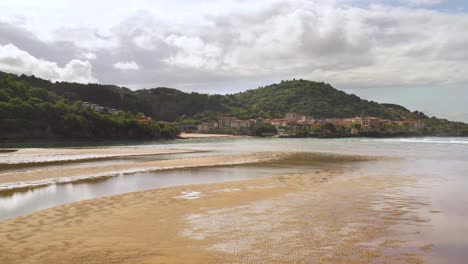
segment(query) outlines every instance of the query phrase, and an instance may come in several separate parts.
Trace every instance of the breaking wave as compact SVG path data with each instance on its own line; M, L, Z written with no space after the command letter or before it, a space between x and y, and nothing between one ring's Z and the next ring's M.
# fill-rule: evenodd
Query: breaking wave
M416 143L437 144L468 144L468 138L397 138L393 139L385 139L373 140L367 139L362 141L380 141L394 143Z

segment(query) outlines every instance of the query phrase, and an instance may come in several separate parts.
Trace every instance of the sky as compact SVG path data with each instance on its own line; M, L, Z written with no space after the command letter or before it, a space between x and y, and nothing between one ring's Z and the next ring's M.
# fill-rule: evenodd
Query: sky
M382 0L378 1L358 0L216 0L178 0L174 1L152 0L82 0L78 1L64 0L5 0L0 2L0 71L31 75L55 81L67 81L85 83L93 82L126 86L132 89L168 87L205 93L232 93L295 78L326 82L341 90L374 101L401 104L412 110L420 110L427 114L468 123L468 3L464 0Z

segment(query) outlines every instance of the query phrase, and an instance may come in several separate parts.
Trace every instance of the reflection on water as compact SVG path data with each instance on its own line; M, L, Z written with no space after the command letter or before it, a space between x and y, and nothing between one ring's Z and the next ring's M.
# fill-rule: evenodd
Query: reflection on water
M266 177L274 174L289 173L304 171L305 169L301 167L296 168L289 166L232 166L228 167L202 168L178 170L140 173L88 180L79 182L63 184L55 184L44 187L23 190L10 193L5 193L0 196L0 220L3 220L26 214L39 210L77 201L112 195L157 188L181 185L198 184L228 181L233 181L259 177Z
M121 156L100 158L68 160L64 161L60 160L49 162L32 162L12 164L0 163L0 177L2 173L19 172L29 171L50 170L73 168L84 168L98 166L107 166L123 164L128 164L136 162L163 160L186 158L208 156L213 154L209 152L194 152L192 153L162 154L146 155Z

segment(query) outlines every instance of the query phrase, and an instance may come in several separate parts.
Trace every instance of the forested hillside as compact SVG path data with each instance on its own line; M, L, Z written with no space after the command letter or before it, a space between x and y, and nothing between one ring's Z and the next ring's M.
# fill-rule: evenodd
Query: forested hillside
M32 107L47 107L43 104L47 102L55 106L52 110L44 110L40 124L51 129L55 133L62 135L70 135L79 127L78 131L87 131L86 135L91 136L95 135L102 136L98 124L103 117L109 124L104 127L115 127L102 133L117 136L131 137L145 132L143 128L127 120L131 120L131 116L142 113L156 120L173 122L178 121L190 123L212 120L221 115L236 117L240 119L262 118L276 118L283 117L288 111L317 118L340 117L354 117L362 115L393 120L411 120L426 119L428 135L454 135L467 134L468 125L460 122L451 122L433 117L429 118L424 113L417 111L411 111L400 105L379 103L362 99L355 95L346 93L334 88L329 84L304 80L291 80L234 94L222 95L212 95L196 93L186 93L172 88L161 88L145 89L133 91L127 88L111 85L89 84L83 84L60 82L55 83L32 76L6 74L0 72L0 77L4 80L8 79L10 83L4 84L0 88L11 86L12 82L30 87L24 96L13 96L8 92L3 94L3 103L15 104L13 100L17 97ZM70 104L77 101L90 102L107 107L128 111L127 117L117 117L97 115L83 110L79 103ZM63 114L68 112L84 117L90 124L81 125L81 122L69 121L77 119ZM53 95L44 102L44 98L34 94L40 91L31 87L44 89ZM159 124L155 131L158 136L158 128L165 135L174 135L168 126L163 132L164 125ZM65 105L66 111L58 114L61 105ZM46 116L46 112L50 115L55 112L57 116ZM29 122L21 122L24 126ZM129 129L132 125L137 128ZM71 123L74 127L70 129Z
M319 118L337 117L342 118L360 116L362 112L367 116L371 116L393 120L400 119L418 119L427 118L423 113L417 112L412 112L402 106L387 104L381 104L374 102L361 99L354 94L350 95L334 88L330 84L301 80L292 80L279 83L240 93L234 95L233 98L238 106L249 106L256 111L261 111L273 116L284 116L285 113L290 112L313 116Z
M69 100L76 100L87 101L114 108L137 112L142 112L158 120L173 121L182 115L191 116L207 111L232 115L242 118L267 117L281 117L288 112L294 112L300 114L315 116L319 118L330 117L350 117L359 116L362 112L366 115L389 119L426 118L423 113L412 112L401 106L388 104L382 104L361 99L355 95L349 95L332 87L328 84L303 80L284 81L280 83L239 93L227 95L211 95L195 93L185 93L176 89L164 88L145 89L134 91L125 88L109 85L68 83L64 82L53 83L37 78L23 75L18 77L36 87L43 87Z
M99 113L86 106L79 101L65 100L54 93L42 88L34 87L27 82L18 80L15 76L3 74L0 78L0 139L19 139L48 138L52 139L65 138L121 139L148 138L171 138L177 136L177 130L173 127L154 122L146 124L138 123L136 115L122 111L117 114ZM36 83L34 86L42 86Z

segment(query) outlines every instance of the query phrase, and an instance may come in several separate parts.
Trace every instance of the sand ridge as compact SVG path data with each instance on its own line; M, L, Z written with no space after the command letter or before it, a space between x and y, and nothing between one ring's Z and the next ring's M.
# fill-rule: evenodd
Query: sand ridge
M272 161L284 158L293 154L283 153L268 152L264 153L259 153L239 155L199 157L164 160L149 161L115 165L90 167L84 168L72 168L41 171L32 171L4 173L0 175L0 190L8 190L18 188L24 188L28 186L39 186L52 183L61 182L68 182L92 178L103 177L138 172L164 170L168 169L187 168L245 164Z
M193 133L182 133L181 132L180 137L185 139L196 138L241 138L243 137L246 138L250 136L240 136L228 134L211 134Z
M7 165L46 164L60 162L67 162L87 160L95 160L112 158L136 156L153 155L177 154L201 152L196 150L178 149L168 149L157 147L103 147L101 148L55 148L33 149L20 149L14 152L3 154L0 160L0 165Z

